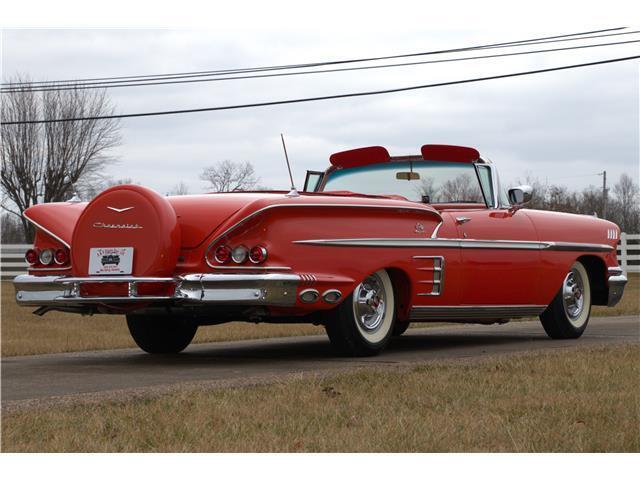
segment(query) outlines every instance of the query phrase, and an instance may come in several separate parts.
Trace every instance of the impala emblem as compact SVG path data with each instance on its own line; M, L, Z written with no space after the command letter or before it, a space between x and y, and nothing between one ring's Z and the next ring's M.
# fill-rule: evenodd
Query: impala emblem
M415 226L415 233L424 233L425 229L423 224L418 222Z
M118 213L122 213L129 210L133 209L135 207L127 207L120 209L115 207L107 206L107 208L113 211Z

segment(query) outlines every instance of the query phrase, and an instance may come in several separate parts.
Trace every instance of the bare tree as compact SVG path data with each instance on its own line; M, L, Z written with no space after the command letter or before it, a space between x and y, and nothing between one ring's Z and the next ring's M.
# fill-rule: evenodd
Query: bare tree
M527 204L527 208L602 216L603 206L603 197L601 188L594 186L587 187L580 192L570 191L566 186L552 185L540 182L537 178L527 175L524 183L531 185L534 189L534 196L532 201ZM640 233L640 206L639 202L640 190L638 185L630 175L623 173L619 181L612 189L613 195L608 199L607 214L607 219L619 225L622 231L629 233ZM523 183L519 181L515 183Z
M114 179L113 177L106 175L93 174L81 179L76 185L75 183L73 192L78 195L79 198L86 201L90 201L103 191L114 186L128 184L140 184L129 178Z
M120 143L119 124L116 119L101 119L46 123L7 125L6 122L68 118L98 117L112 114L114 110L109 101L104 90L67 90L34 92L25 79L19 78L14 80L19 86L8 92L3 93L0 114L2 136L0 185L3 197L2 208L20 218L27 240L32 240L33 233L28 223L22 216L22 212L29 207L38 203L61 201L67 200L73 193L75 184L101 173L106 165L116 160L107 152Z
M219 161L215 166L205 168L199 178L209 183L209 188L215 192L229 192L241 190L248 190L256 188L259 181L259 177L256 177L253 165L249 162L240 163L236 163L229 160Z
M619 207L620 213L619 225L623 231L633 231L637 230L638 205L639 189L638 185L634 183L633 178L624 172L620 177L619 182L615 184L613 190L620 205Z
M480 203L485 202L478 184L477 180L468 174L462 174L443 183L440 192L440 197L438 201L443 202L478 202Z
M1 215L0 234L0 243L5 244L12 243L17 244L24 243L24 233L21 225L17 218L13 215L5 213Z
M181 181L177 183L169 193L169 195L176 196L188 195L189 193L189 189L185 182Z

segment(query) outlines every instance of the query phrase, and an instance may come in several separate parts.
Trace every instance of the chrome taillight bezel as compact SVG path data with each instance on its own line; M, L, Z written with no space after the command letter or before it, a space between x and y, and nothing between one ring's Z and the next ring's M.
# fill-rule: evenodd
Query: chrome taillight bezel
M257 246L252 247L249 252L249 261L254 264L260 264L265 262L268 256L268 252L266 248L265 247L261 245L257 245ZM260 251L262 256L263 257L257 260L254 260L253 255L253 251L256 250L256 249Z
M39 263L44 266L48 266L54 263L54 250L51 248L46 248L41 250L40 251L38 257Z

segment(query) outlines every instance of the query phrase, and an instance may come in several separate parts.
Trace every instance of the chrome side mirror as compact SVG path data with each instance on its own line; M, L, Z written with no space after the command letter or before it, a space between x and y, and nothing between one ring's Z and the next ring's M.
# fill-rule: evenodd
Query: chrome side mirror
M508 190L508 195L512 210L517 210L521 208L531 200L533 196L533 188L528 185L522 185Z

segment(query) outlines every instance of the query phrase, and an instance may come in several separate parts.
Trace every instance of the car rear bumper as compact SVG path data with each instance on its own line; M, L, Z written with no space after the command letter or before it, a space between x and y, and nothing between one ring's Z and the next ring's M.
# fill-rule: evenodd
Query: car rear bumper
M13 281L16 292L16 300L19 305L28 306L61 307L120 304L130 304L144 302L196 304L250 305L271 306L290 306L296 303L296 291L301 279L297 274L267 273L265 274L191 274L175 277L135 277L131 276L77 277L18 275ZM127 285L128 294L123 296L85 296L81 293L83 284L95 286L99 284ZM171 285L172 295L140 295L137 288L139 284L152 284L154 283Z
M619 302L623 295L625 287L627 283L627 278L624 274L623 270L617 267L613 267L608 269L609 275L607 280L608 286L608 301L607 305L611 307L615 306Z

